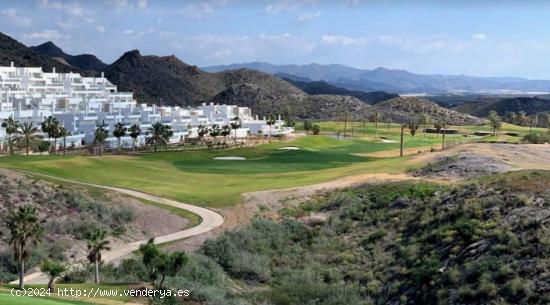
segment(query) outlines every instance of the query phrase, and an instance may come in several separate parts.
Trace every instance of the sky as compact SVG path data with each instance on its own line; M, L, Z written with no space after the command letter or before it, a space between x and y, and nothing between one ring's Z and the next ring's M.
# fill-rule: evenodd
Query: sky
M0 5L0 31L30 46L52 41L70 54L92 53L107 63L112 63L126 51L139 49L143 55L175 55L186 63L204 66L259 61L277 64L340 64L367 69L382 67L407 70L424 74L460 74L482 76L514 76L538 79L550 79L550 4L537 1L412 0L408 1L370 0L255 0L205 0L201 1L135 0L1 0Z

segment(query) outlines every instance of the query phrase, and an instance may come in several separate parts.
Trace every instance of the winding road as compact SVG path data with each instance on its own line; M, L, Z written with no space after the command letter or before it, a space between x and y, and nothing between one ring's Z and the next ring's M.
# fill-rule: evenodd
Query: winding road
M157 236L154 240L155 244L160 244L179 240L195 236L206 233L220 226L224 223L224 217L218 213L210 209L184 203L138 191L122 188L101 185L66 179L48 175L22 171L22 173L35 176L39 176L64 182L104 189L121 193L134 197L159 203L165 205L174 207L188 211L197 215L201 218L200 224L191 228L161 236ZM110 262L128 255L137 250L141 244L147 243L147 240L141 240L114 247L109 251L102 253L103 262ZM32 284L47 284L48 280L47 276L41 272L35 272L25 276L25 283ZM17 284L18 280L11 282L11 284Z

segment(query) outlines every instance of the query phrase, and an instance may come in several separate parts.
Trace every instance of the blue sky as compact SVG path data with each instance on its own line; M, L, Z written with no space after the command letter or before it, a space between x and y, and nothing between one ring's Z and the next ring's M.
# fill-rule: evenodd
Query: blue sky
M211 0L197 1L109 0L84 1L74 0L2 0L0 4L0 30L28 45L34 45L51 40L70 54L93 53L109 64L126 51L138 48L143 54L162 55L174 54L187 63L201 66L256 61L263 61L276 64L337 63L360 68L375 68L381 66L431 74L463 74L485 76L516 76L550 79L550 5L535 1L523 5L517 1L452 1L316 0L257 0Z

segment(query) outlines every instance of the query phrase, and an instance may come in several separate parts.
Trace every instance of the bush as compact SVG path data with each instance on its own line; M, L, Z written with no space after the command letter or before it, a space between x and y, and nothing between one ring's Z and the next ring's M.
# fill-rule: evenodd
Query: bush
M547 133L535 134L531 134L527 135L524 137L524 141L530 143L535 144L539 144L550 143L550 132L545 132Z

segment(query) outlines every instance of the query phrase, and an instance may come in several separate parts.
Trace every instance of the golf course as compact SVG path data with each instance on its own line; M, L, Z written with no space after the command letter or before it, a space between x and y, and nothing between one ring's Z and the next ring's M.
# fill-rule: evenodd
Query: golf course
M163 152L135 155L77 156L52 155L46 156L15 156L0 158L0 167L34 172L73 180L132 189L208 207L228 207L240 202L240 194L246 192L300 186L328 181L345 176L363 173L401 173L418 166L405 157L399 158L400 126L393 124L389 126L379 124L376 131L372 125L364 126L360 123L347 123L345 139L343 133L344 123L326 122L320 124L323 132L319 135L300 136L282 141L274 140L270 143L253 147L218 150ZM442 135L416 133L415 137L405 129L404 146L407 155L415 154L420 150L441 149ZM480 141L494 136L481 137L461 134L448 134L445 140L447 146L470 141ZM529 128L505 124L501 132L512 131L524 134L529 133ZM459 131L470 133L475 130L486 130L486 126L459 127ZM233 156L238 160L222 160Z

